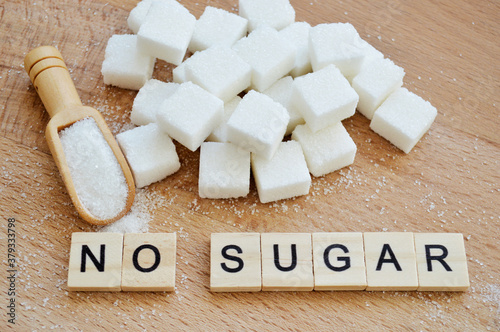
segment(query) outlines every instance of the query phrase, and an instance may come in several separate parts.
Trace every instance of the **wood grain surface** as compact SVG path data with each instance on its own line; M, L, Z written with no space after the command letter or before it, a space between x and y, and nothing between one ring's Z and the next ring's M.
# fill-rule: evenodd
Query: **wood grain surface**
M500 2L494 0L414 1L292 0L297 21L306 21L313 25L326 22L351 22L362 36L406 71L404 86L431 102L438 110L437 121L409 155L405 155L369 129L369 121L358 114L343 122L359 149L353 166L321 178L314 178L310 195L271 204L260 204L253 184L248 198L234 200L208 200L197 197L198 155L176 144L182 165L178 173L138 193L150 203L149 232L176 232L178 236L176 290L171 293L128 293L68 292L66 287L71 233L98 230L78 217L52 159L43 132L49 119L22 66L25 54L39 45L54 45L62 52L83 103L101 111L115 134L132 127L129 116L135 92L104 85L100 71L108 38L114 34L130 33L126 24L128 13L136 4L136 0L5 0L0 2L0 156L1 265L0 330L24 331L50 329L67 331L162 330L405 330L473 331L500 330L500 174L499 170L500 148ZM466 293L426 292L299 292L209 293L209 239L212 232L324 232L328 231L367 231L458 232L464 235L471 285ZM7 248L8 218L15 218L17 268L15 325L8 323L8 281ZM198 18L207 4L237 12L237 0L201 1L181 0L183 4ZM171 82L173 66L160 61L156 65L154 78Z

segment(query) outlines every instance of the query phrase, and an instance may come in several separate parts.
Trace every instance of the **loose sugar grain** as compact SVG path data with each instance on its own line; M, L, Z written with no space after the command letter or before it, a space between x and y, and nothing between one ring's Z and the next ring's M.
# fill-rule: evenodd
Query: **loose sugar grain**
M127 185L122 170L109 146L93 118L87 118L77 122L60 132L60 139L77 195L85 208L95 217L101 219L113 218L125 208L128 191Z

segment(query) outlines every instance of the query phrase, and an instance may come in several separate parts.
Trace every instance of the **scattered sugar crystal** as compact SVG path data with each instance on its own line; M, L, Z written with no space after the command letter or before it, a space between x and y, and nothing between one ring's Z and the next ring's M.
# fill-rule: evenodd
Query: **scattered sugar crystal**
M428 130L435 119L437 115L437 110L427 101L404 88L400 88L392 93L376 111L370 124L370 128L408 154L421 138Z
M225 46L214 46L201 52L187 64L185 69L186 79L200 86L225 102L229 101L250 86L251 78L251 67L234 51L230 48Z
M357 106L358 111L371 120L375 111L390 94L403 85L403 78L405 74L404 69L396 65L390 59L373 59L368 66L363 66L359 74L355 76L352 82L352 86L359 96L359 102Z
M237 96L230 101L224 104L224 113L223 118L219 126L215 128L209 136L208 135L207 141L220 142L228 142L227 133L227 123L229 119L234 112L237 107L242 99L241 97Z
M291 102L292 91L293 83L293 78L290 76L286 76L275 83L269 88L264 91L263 93L282 105L286 109L288 113L290 118L285 135L289 135L297 125L304 123L304 120L301 114Z
M245 95L230 118L227 124L227 130L228 140L233 143L266 159L271 159L284 136L289 119L289 115L284 107L267 96L254 90L252 90Z
M149 10L152 2L156 0L142 0L133 8L129 14L127 21L128 27L132 30L134 34L138 34L137 33L140 27L144 21Z
M356 30L350 23L331 23L327 24L320 24L310 29L310 54L312 67L315 72L331 64L333 64L338 67L344 76L349 77L355 76L359 71L364 59L364 53L358 46L361 39Z
M119 214L125 207L128 194L128 189L122 169L94 119L88 118L76 122L59 133L64 154L77 195L82 204L90 214L99 219L110 219Z
M157 124L152 123L147 125L135 128L131 130L123 132L117 135L116 138L128 162L134 176L136 187L141 188L153 183L159 181L176 172L180 167L178 156L176 152L175 146L169 136L160 130Z
M163 103L157 115L157 122L162 130L164 130L167 134L192 151L196 150L209 135L220 123L223 117L223 101L191 82L187 82L180 85L176 92Z
M199 181L199 195L203 198L232 198L243 197L247 195L249 191L250 177L250 152L244 150L231 143L206 142L201 145L200 152Z
M293 82L292 104L297 108L304 118L306 123L312 131L316 131L334 124L353 115L355 111L359 98L357 94L346 79L334 65L330 65L320 70L297 78Z
M249 24L249 31L252 31L264 26L268 26L278 30L280 30L291 24L295 21L295 11L288 0L239 0L239 15L247 19Z
M268 88L279 79L288 74L295 67L295 48L281 38L279 34L275 29L267 27L256 30L251 33L246 37L238 41L233 47L237 54L252 67L252 83L251 87L259 91L263 91Z
M242 38L246 35L248 22L245 18L218 8L207 6L197 22L189 45L189 50L193 53L197 51L201 51L215 45L231 47L236 41Z
M134 100L130 117L133 124L138 125L145 125L156 121L156 114L162 103L176 91L179 85L179 84L170 82L166 83L155 79L151 79L140 89Z
M354 160L357 149L355 144L343 126L341 122L313 133L306 125L299 125L292 134L292 138L301 144L310 173L317 177L325 175L352 164Z
M311 183L311 179L304 156L302 149L299 143L295 141L289 141L285 142L281 142L274 156L269 160L252 153L252 169L258 192L259 200L263 203L304 195L308 194Z
M162 0L153 2L137 34L138 40L137 44L141 51L149 55L166 61L173 64L178 65L182 62L191 39L196 21L196 18L185 8L175 0Z
M127 89L139 90L152 76L155 60L153 57L144 54L137 49L137 36L133 35L113 35L108 41L105 52L105 59L102 65L102 71L104 83Z
M308 73L312 70L310 58L309 53L309 32L311 27L309 23L305 22L295 22L290 25L279 32L283 39L288 42L295 47L296 51L295 67L291 70L290 75L296 77L304 75Z

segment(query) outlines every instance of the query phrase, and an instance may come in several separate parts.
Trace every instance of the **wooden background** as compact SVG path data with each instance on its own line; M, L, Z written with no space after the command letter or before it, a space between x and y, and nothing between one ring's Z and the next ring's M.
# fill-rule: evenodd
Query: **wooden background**
M292 0L297 21L306 21L314 25L326 22L351 22L365 39L406 70L405 87L430 101L438 110L438 117L429 132L409 155L405 155L369 129L369 121L358 114L343 122L358 147L355 164L338 172L314 180L309 196L268 204L259 204L254 185L248 198L235 200L204 200L197 196L198 154L177 145L182 165L179 172L142 192L154 207L148 213L154 218L149 224L149 232L176 232L178 236L176 290L172 293L89 293L67 292L66 284L71 232L96 230L76 215L46 144L43 132L49 119L22 66L25 54L33 48L45 44L57 46L62 52L84 103L101 111L115 134L130 128L129 113L136 92L105 86L100 71L107 40L111 35L129 33L125 20L137 1L131 0L5 0L0 3L0 153L1 269L0 330L78 330L90 331L126 329L135 330L272 330L279 329L302 330L500 330L500 228L500 110L499 84L500 70L500 2L491 0L415 1ZM267 232L368 231L458 232L464 234L471 284L470 290L464 293L384 292L338 292L215 294L209 293L209 239L212 232ZM18 268L16 325L7 324L7 218L16 218ZM183 4L198 18L208 4L237 12L237 0L197 1L182 0ZM154 77L168 81L172 79L171 65L158 61Z

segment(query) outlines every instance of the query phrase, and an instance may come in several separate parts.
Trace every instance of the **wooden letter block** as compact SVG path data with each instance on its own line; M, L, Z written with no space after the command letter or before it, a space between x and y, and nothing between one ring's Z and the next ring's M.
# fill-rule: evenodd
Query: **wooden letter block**
M468 289L470 285L469 280L463 235L456 233L434 233L430 234L423 233L419 234L414 234L419 284L418 291L464 291Z
M261 266L260 237L260 233L213 233L211 236L211 263L210 290L213 292L255 292L261 290Z
M261 238L262 266L262 291L309 291L313 290L314 284L312 261L312 247L311 234L307 233L262 233Z
M314 290L320 291L325 290L364 290L367 285L362 233L312 233L314 268Z
M367 291L405 291L416 290L418 286L418 281L416 265L416 258L415 254L413 233L409 232L389 233L381 232L383 233L364 233L365 257L367 272Z
M107 233L80 233L72 233L68 278L68 290L73 291L121 291L121 284L122 251L123 245L123 234Z
M121 287L123 291L174 291L175 285L176 251L176 233L144 233L142 234L124 234L124 241L122 277Z

